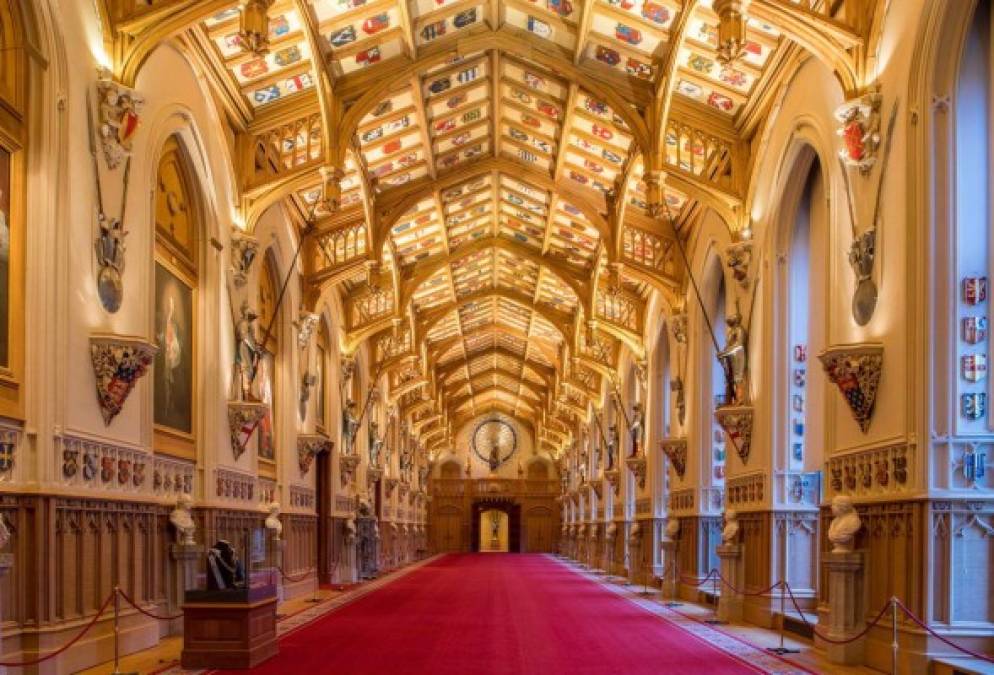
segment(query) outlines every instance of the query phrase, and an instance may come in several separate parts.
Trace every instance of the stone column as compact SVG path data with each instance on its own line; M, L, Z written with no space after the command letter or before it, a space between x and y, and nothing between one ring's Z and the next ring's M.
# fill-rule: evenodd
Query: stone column
M204 549L203 545L174 543L170 547L170 555L172 562L172 582L168 600L168 613L171 615L181 613L186 591L195 588L198 563L204 559ZM181 633L184 621L180 618L169 622L169 634Z
M826 635L833 640L842 640L853 636L865 628L865 607L863 587L863 554L859 552L830 552L825 554L825 565L828 571L828 602L829 608ZM815 636L815 644L825 650L830 661L837 664L856 665L863 663L865 637L845 644L830 644Z
M720 559L720 568L723 578L738 590L742 590L743 575L743 565L742 544L722 544L717 547L717 553ZM720 593L718 601L718 618L723 621L730 622L741 622L743 617L743 596L724 583L719 582Z
M662 563L664 572L662 582L662 598L675 601L678 597L679 587L679 576L680 572L677 554L678 541L666 539L661 543L662 551Z

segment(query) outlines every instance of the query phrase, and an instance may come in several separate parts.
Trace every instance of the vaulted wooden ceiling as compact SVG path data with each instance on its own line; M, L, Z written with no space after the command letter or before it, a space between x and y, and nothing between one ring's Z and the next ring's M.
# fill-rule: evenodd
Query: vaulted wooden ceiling
M461 418L496 409L530 420L544 446L555 454L569 438L569 424L603 393L603 378L615 378L624 351L644 360L646 306L653 292L677 303L684 281L674 237L688 238L703 209L715 210L735 233L749 225L743 212L755 138L770 108L775 85L794 61L812 53L830 65L847 95L860 94L876 0L402 0L244 0L240 6L225 0L104 0L116 76L128 84L158 41L175 36L202 65L231 127L243 215L249 229L265 209L282 200L299 223L305 240L305 266L313 300L331 289L342 294L346 313L341 325L346 351L370 340L375 357L372 370L388 374L393 396L428 446L445 446ZM245 28L263 12L269 32L250 40Z

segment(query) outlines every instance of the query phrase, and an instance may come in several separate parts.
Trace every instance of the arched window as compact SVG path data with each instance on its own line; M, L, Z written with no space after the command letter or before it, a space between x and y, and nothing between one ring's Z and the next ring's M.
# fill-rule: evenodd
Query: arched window
M956 137L956 190L955 199L956 221L956 276L960 286L951 329L958 334L957 347L959 422L959 433L983 433L988 431L990 396L986 374L989 342L987 324L989 315L988 284L990 276L990 234L991 210L990 197L991 39L991 14L989 2L983 1L978 3L966 40L957 84L955 113Z
M717 357L717 351L705 325L700 333L709 369L707 384L708 405L705 410L708 417L707 425L710 431L704 445L708 454L703 465L709 469L702 484L716 487L724 486L726 451L726 434L716 420L714 413L717 408L727 403L725 373L721 363ZM719 349L724 348L725 340L726 297L725 284L720 259L714 257L709 272L715 290L712 303L708 311Z
M823 347L820 326L822 319L812 309L820 306L826 271L812 256L812 242L822 240L817 234L824 231L825 214L819 207L824 190L820 168L811 151L807 150L796 166L802 176L807 173L797 204L789 234L787 282L788 307L787 322L787 392L786 409L783 419L788 420L786 468L797 471L806 468L818 469L821 465L821 447L815 447L821 438L811 431L819 428L820 407L808 398L820 393L809 384L810 376L818 374L811 372L808 361L809 351L818 352Z
M259 399L268 405L268 411L258 425L258 457L260 461L260 472L270 472L275 476L275 463L277 455L274 417L274 407L278 397L276 389L276 375L280 350L280 327L278 318L274 320L277 310L277 300L278 278L271 250L264 258L259 281L258 298L258 323L263 354L257 376Z
M174 135L165 142L157 171L155 207L154 337L160 348L155 360L153 389L155 434L154 444L156 451L191 459L195 457L196 431L196 374L197 370L196 337L196 310L200 263L201 209L189 168L189 160L179 139Z

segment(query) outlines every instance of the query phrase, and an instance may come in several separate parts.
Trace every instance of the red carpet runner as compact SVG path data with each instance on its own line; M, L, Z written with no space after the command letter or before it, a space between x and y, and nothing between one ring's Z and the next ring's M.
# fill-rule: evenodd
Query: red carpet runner
M578 674L706 673L715 675L765 672L708 644L544 556L504 554L448 555L424 566L281 639L279 656L253 670L253 674L429 675Z

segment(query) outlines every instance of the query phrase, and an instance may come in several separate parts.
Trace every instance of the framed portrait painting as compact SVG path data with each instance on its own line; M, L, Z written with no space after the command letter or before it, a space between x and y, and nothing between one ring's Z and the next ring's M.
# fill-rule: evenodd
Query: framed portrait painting
M155 265L155 339L159 346L154 365L154 421L157 426L192 437L193 433L193 383L194 371L193 338L193 288L158 260Z

